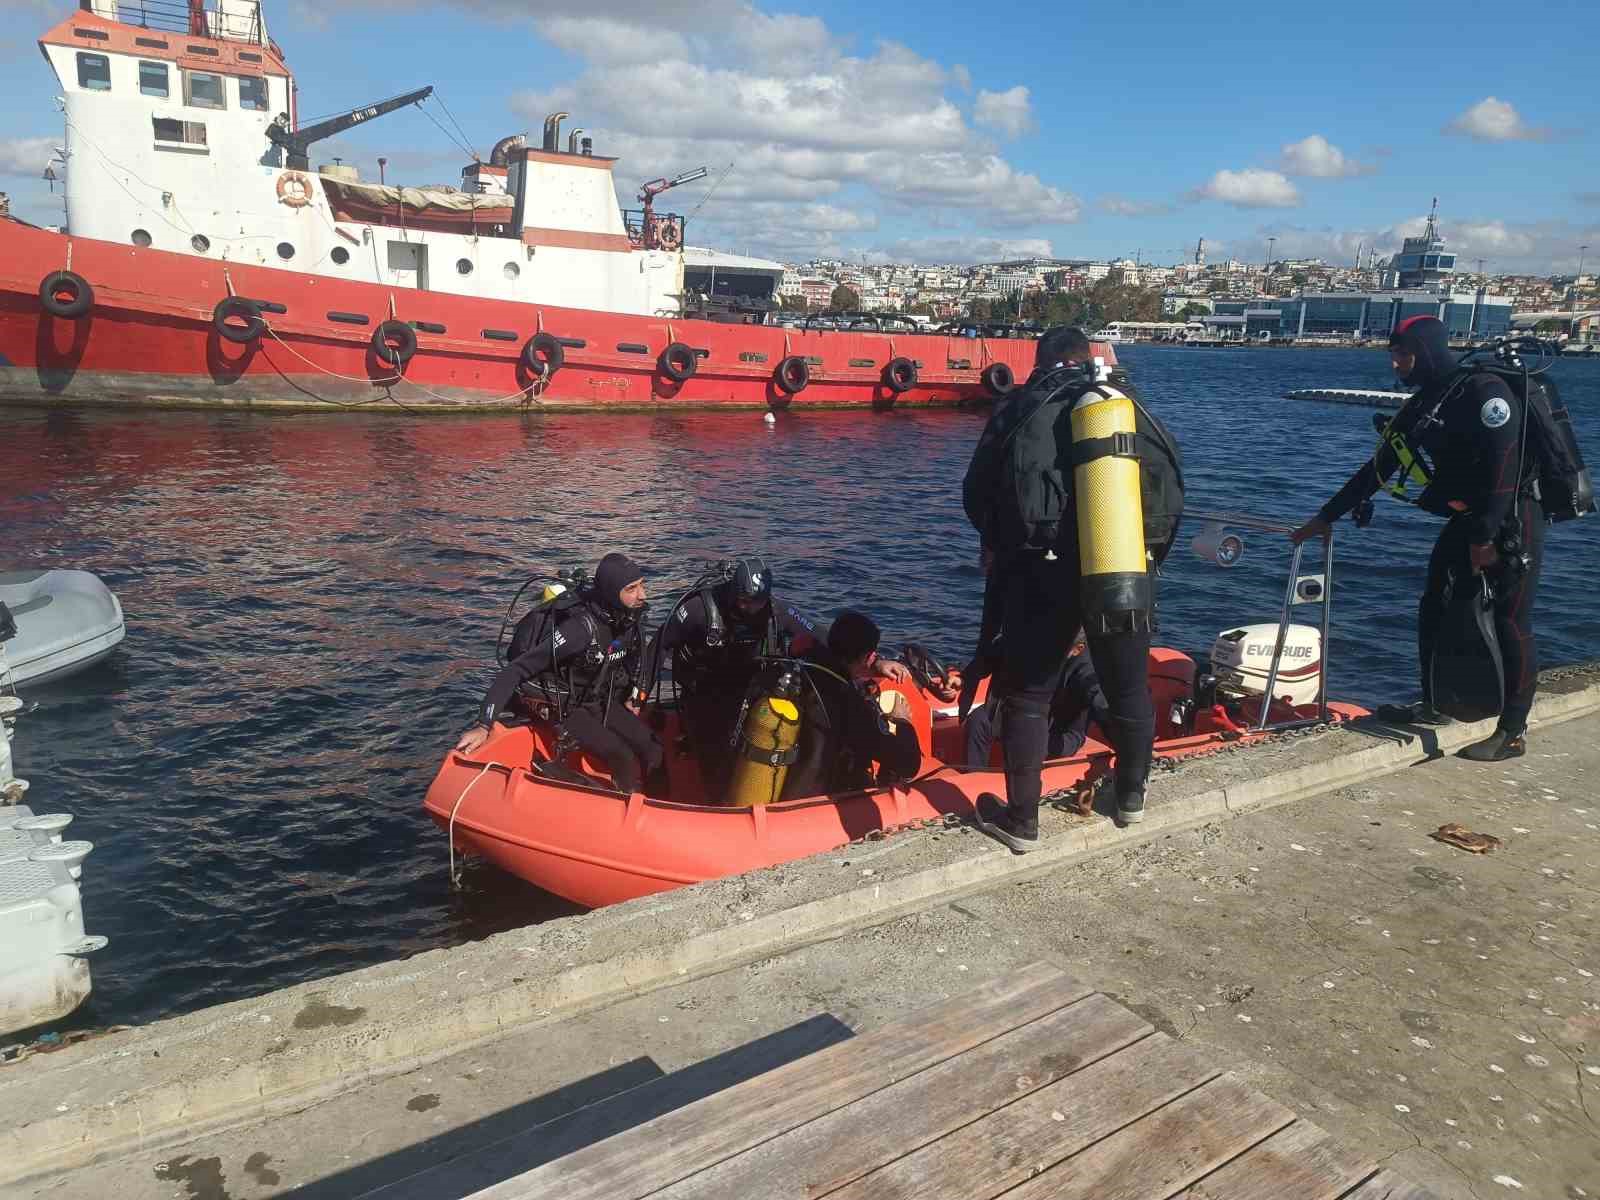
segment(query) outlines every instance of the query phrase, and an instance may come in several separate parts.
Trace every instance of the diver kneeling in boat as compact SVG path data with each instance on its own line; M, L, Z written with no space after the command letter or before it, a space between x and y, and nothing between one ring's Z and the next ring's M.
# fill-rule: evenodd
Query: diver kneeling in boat
M1109 710L1081 632L1069 655L1067 664L1050 706L1046 759L1066 758L1077 754L1086 742L1091 719L1104 730ZM1004 729L1004 703L998 695L968 714L979 680L990 675L1001 659L998 643L984 647L962 674L963 683L958 710L965 731L966 767L979 770L988 769L994 737Z
M742 704L765 659L802 654L819 644L815 623L793 606L774 597L772 573L762 558L754 555L737 558L701 580L684 595L654 636L645 657L646 691L659 676L664 659L670 656L672 675L680 697L680 710L698 761L707 797L720 797L726 792L734 764L736 738ZM897 680L908 675L902 664L884 664L878 673Z
M912 778L921 766L922 753L904 696L893 691L893 710L887 713L862 689L882 674L878 652L880 629L869 617L852 610L842 611L829 628L826 645L813 647L800 659L805 679L798 702L803 715L796 760L784 780L782 798L787 799L871 788L875 783ZM874 780L870 764L879 763L879 778Z
M643 617L648 605L641 569L622 553L609 553L600 561L593 580L571 602L551 611L527 649L509 660L492 683L481 709L481 724L466 731L456 745L457 752L472 753L487 740L496 719L524 683L536 679L561 702L560 735L604 760L618 791L637 792L643 779L660 771L664 754L652 731L628 706L640 660Z

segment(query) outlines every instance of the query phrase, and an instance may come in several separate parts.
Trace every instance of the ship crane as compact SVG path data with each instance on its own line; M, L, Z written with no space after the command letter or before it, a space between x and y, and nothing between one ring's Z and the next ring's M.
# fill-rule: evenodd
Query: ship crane
M408 105L421 102L433 94L434 88L430 86L370 105L351 110L341 115L292 131L287 126L287 117L281 117L267 128L267 138L285 151L287 170L310 170L308 150L312 144L341 133L357 125L387 114Z
M682 233L677 221L668 219L657 221L653 211L653 204L655 197L673 188L705 178L709 172L707 167L702 166L669 179L659 178L642 184L638 197L643 206L643 231L646 249L658 248L670 251L681 249Z

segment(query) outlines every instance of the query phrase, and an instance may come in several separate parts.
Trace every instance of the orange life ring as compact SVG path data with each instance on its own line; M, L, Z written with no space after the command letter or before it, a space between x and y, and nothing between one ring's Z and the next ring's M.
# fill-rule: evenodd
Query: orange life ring
M276 187L280 203L296 209L310 205L312 197L312 181L303 173L291 171L279 175Z
M656 229L656 238L658 246L662 249L670 252L678 250L681 246L682 240L682 235L676 220L670 217L657 218Z

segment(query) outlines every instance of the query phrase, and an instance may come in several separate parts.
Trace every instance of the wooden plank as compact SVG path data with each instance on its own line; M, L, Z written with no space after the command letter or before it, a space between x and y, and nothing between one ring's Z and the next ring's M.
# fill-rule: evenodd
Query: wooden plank
M1378 1167L1371 1157L1345 1148L1321 1128L1300 1119L1183 1191L1181 1200L1299 1200L1336 1200L1370 1176Z
M488 1143L473 1145L471 1136L458 1129L411 1148L416 1153L432 1146L433 1154L412 1159L425 1167L369 1193L367 1186L341 1187L336 1179L323 1179L310 1188L311 1196L344 1197L360 1195L363 1200L443 1200L469 1194L643 1123L854 1036L847 1026L830 1015L811 1018L663 1076L649 1058L641 1059L655 1074L641 1083L636 1072L627 1088L597 1095L581 1094L551 1117L545 1105L536 1106L526 1122L511 1124L521 1106L495 1114L491 1123L505 1134ZM361 1168L363 1182L396 1157L392 1155ZM446 1143L451 1157L439 1162L439 1142ZM485 1122L479 1121L470 1132L476 1135Z
M1162 1112L1181 1097L1206 1091L1207 1081L1217 1081L1218 1072L1189 1047L1158 1033L1030 1095L829 1194L831 1200L990 1200L1032 1177L1047 1166L1075 1155L1093 1153L1092 1146L1147 1114Z
M1151 1025L1105 996L1096 994L791 1131L655 1194L650 1200L687 1200L704 1197L820 1197L1033 1091L1047 1086L1153 1033Z
M887 1087L1089 995L1091 990L1044 963L1035 963L966 994L905 1016L869 1034L822 1051L475 1194L472 1200L535 1200L556 1195L566 1200L636 1200L869 1094Z
M1387 1169L1379 1172L1364 1184L1344 1194L1341 1200L1440 1200L1436 1194L1406 1180Z
M1223 1076L1022 1184L1007 1196L1007 1200L1134 1200L1169 1197L1294 1121L1293 1112L1229 1076Z

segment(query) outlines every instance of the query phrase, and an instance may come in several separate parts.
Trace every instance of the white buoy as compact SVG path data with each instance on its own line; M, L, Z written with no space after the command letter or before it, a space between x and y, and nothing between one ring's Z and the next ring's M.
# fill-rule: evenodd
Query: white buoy
M763 419L765 424L769 425L775 425L776 421L775 414L769 411L765 414Z

